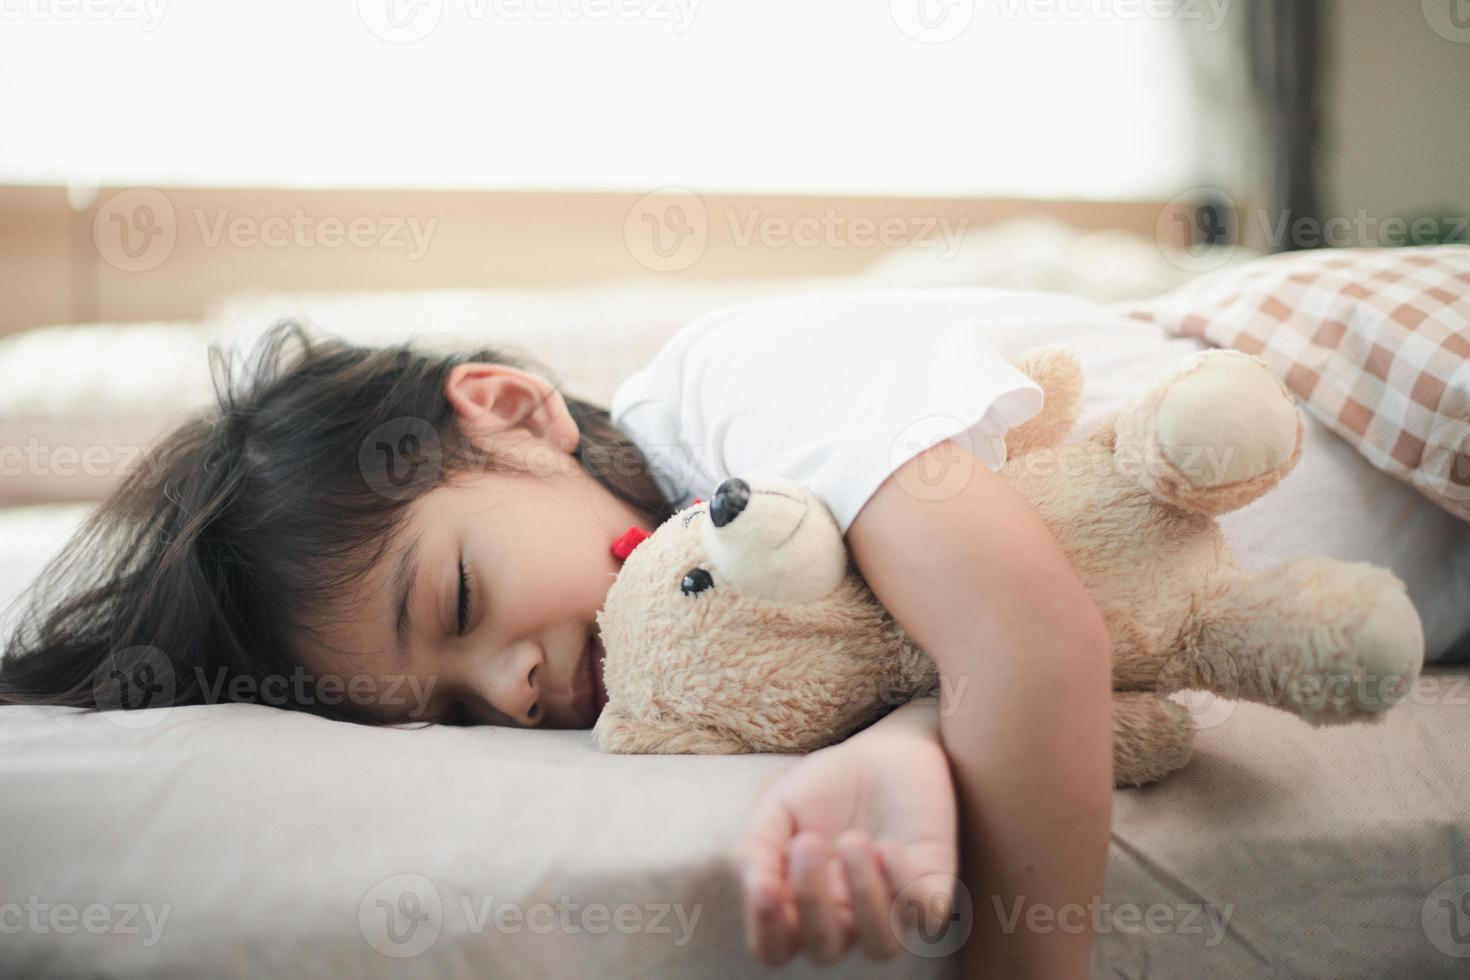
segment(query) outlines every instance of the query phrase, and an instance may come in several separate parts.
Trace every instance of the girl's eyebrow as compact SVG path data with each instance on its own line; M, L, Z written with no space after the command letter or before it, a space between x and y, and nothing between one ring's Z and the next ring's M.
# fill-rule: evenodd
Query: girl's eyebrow
M421 533L413 538L403 550L396 561L391 581L391 594L396 596L394 608L394 638L396 654L400 660L408 660L407 639L413 628L411 599L414 585L418 577L417 550L422 537Z

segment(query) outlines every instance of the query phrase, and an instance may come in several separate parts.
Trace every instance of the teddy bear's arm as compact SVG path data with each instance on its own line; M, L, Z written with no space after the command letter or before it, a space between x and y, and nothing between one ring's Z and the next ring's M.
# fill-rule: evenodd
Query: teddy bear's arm
M685 719L659 720L636 718L619 704L608 704L593 728L593 736L602 752L627 754L740 754L756 750L751 744L732 735L708 728L693 726Z

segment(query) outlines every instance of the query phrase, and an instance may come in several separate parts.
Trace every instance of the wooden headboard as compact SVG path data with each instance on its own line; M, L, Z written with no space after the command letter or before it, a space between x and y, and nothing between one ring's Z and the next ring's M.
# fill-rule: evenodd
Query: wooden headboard
M242 288L323 290L529 286L583 283L643 275L713 279L842 275L858 272L883 249L1023 215L1045 215L1084 229L1121 228L1150 238L1183 236L1184 222L1170 220L1165 203L732 194L503 192L484 191L161 188L102 188L79 199L60 186L0 186L0 334L52 323L197 318L214 297ZM663 251L651 248L655 232L663 238Z

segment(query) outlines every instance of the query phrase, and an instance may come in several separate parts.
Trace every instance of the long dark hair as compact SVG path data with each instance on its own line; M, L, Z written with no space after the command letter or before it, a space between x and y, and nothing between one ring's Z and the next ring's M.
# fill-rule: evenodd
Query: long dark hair
M312 336L299 324L287 320L268 331L244 366L214 346L208 354L217 404L185 422L150 449L104 502L95 509L19 601L26 604L8 640L0 670L0 703L68 705L89 709L235 701L266 703L355 722L372 719L348 698L299 697L300 687L283 680L300 669L291 640L310 630L306 617L379 561L414 498L465 473L520 467L465 438L444 389L452 368L469 360L504 364L537 372L561 392L549 371L529 359L494 348L435 354L412 346L368 347ZM590 476L657 525L672 514L638 447L614 427L606 410L561 393L582 435L574 455Z

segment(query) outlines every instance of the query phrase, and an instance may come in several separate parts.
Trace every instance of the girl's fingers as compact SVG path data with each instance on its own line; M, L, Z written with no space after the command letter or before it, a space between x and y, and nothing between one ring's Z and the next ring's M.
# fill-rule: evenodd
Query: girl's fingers
M791 882L797 896L798 927L801 950L816 963L827 964L838 961L851 945L851 914L838 894L832 868L833 854L825 838L815 832L803 832L792 838L790 849Z
M767 965L780 966L794 955L796 940L795 905L786 884L788 876L785 847L794 829L794 823L789 812L779 799L768 795L758 805L749 822L749 828L739 844L736 856L742 883L745 930L747 947L756 958Z
M746 946L758 960L768 966L778 967L790 960L795 951L796 939L796 924L795 906L782 882L756 872L747 872L743 879Z
M892 886L881 864L878 853L868 836L860 831L846 831L837 840L837 849L843 860L850 891L854 930L858 944L864 955L871 959L889 960L899 952L899 940L892 927L889 911L894 898Z
M894 906L895 912L894 929L903 930L916 926L930 935L936 935L947 927L953 915L954 904L953 885L955 879L947 875L935 873L920 876L905 884L898 885L898 892Z

